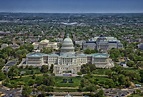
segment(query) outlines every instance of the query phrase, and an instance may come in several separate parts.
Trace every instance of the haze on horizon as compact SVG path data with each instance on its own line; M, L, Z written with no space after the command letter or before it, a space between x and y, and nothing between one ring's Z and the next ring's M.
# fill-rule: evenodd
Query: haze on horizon
M0 12L13 12L36 13L143 13L143 0L0 0Z

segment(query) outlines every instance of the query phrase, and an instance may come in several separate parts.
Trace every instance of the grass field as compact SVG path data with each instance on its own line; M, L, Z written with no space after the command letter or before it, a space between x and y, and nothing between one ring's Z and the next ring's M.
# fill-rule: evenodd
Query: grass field
M72 88L74 92L76 88L77 90L80 84L80 82L82 78L80 77L68 77L60 76L62 77L54 76L53 76L55 83L54 87L55 87L56 90L63 89L65 90L69 88L70 89L72 90ZM26 74L21 77L23 78L20 78L20 76L14 78L16 79L11 79L6 86L10 87L14 86L12 87L16 87L22 85L30 85L28 84L32 82L36 80L34 79L32 79L32 74L30 74L31 72L31 70L27 69L22 69L24 70L21 69L20 71L26 71ZM111 80L107 77L106 72L107 72L111 69L97 69L93 71L93 73L94 77L90 79L89 77L89 79L94 82L94 81L98 84L102 86L103 85L108 82L111 82L108 80ZM41 74L40 71L40 70L35 68L32 72L36 73L35 75L38 80L42 80L43 76L42 72ZM125 68L124 70L130 71L134 71L139 73L139 70L132 68ZM137 82L133 82L136 83L143 85L142 84L142 83ZM68 82L63 82L64 79L68 80L66 81ZM69 82L69 80L71 80L72 78L72 82ZM25 75L28 74L30 75Z
M127 97L143 97L143 95L137 94L133 94L129 96Z
M139 72L139 69L131 68L124 68L124 70L132 71Z
M26 72L24 74L24 75L35 74L40 74L41 73L39 68L34 68L30 69L24 68L23 69L19 68L20 73L22 71Z
M81 78L79 77L55 77L55 86L58 87L76 87L80 85ZM66 80L72 79L73 83L68 83L70 82L64 83L62 83L63 79L68 79Z
M54 77L55 81L55 86L54 87L73 87L77 89L78 86L80 85L81 77L55 77L57 76ZM28 85L30 80L36 80L31 78L33 77L29 76L23 76L22 78L18 78L20 77L13 79L10 80L10 84L12 84L12 86ZM66 80L72 79L73 83L69 83L68 81L65 83L63 83L63 79L68 79ZM39 78L37 79L40 79L44 76L35 76ZM8 87L10 86L8 85L7 85ZM71 89L73 88L69 88Z
M97 69L93 71L94 74L101 75L105 75L106 73L107 72L111 69Z

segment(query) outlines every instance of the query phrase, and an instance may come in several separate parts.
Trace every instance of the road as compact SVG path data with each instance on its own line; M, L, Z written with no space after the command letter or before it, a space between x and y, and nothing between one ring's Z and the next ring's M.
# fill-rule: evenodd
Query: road
M21 97L21 93L20 89L10 89L6 87L2 86L0 88L0 92L4 93L6 95L2 97Z
M106 97L127 97L127 95L129 95L133 93L136 89L141 89L139 90L143 91L143 87L138 87L140 88L136 88L128 89L130 88L124 89L115 89L117 88L113 89L114 88L110 89L105 89L103 88L104 93ZM22 97L21 94L21 89L20 88L18 89L10 89L6 87L2 86L0 88L0 92L5 93L3 94L7 94L6 95L2 97ZM82 96L82 93L85 93L83 92L72 92L74 93L70 92L72 94L76 94L77 93L77 94L81 93ZM50 92L51 94L58 93L58 92ZM62 94L65 92L59 92L62 93Z
M134 89L106 89L104 90L105 96L110 97L128 97L126 96L131 94L136 90Z

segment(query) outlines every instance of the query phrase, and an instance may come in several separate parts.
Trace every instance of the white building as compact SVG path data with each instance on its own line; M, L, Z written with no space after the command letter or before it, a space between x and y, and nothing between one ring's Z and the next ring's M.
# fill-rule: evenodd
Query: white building
M34 42L32 45L34 46L34 50L40 50L44 48L51 48L57 50L58 49L57 42L48 42L50 41L46 39L44 40L43 40L39 42Z
M76 54L74 50L74 46L72 41L69 37L68 35L67 38L64 39L61 49L60 54L52 54L36 53L38 52L31 53L26 56L26 62L25 66L27 65L38 66L47 65L51 66L52 63L54 66L54 72L55 74L59 74L70 73L75 74L80 71L82 63L83 64L88 64L86 63L94 64L97 66L95 67L104 68L110 68L114 66L114 64L113 64L111 59L109 59L109 55L104 53L87 54ZM23 65L24 67L24 64Z
M118 49L123 48L123 44L118 40L116 39L118 38L112 37L105 37L101 35L102 36L96 37L95 37L89 40L90 41L83 42L83 47L84 51L86 49L91 49L95 50L95 49L99 51L106 52L108 51L106 50L109 50L113 48L117 48Z

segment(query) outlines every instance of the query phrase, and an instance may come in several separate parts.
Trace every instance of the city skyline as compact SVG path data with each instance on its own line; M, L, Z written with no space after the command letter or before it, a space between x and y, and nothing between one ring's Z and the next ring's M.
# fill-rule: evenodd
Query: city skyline
M141 0L118 0L120 1L114 0L40 0L13 0L12 2L9 0L0 0L0 12L16 12L33 13L142 13L143 11L143 1Z

